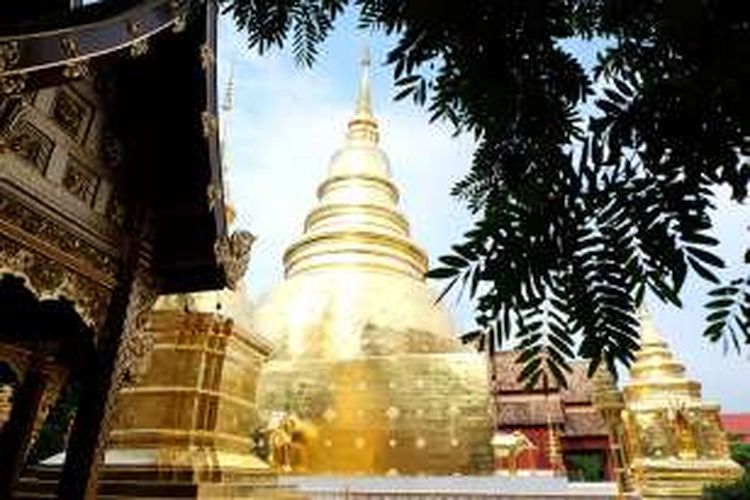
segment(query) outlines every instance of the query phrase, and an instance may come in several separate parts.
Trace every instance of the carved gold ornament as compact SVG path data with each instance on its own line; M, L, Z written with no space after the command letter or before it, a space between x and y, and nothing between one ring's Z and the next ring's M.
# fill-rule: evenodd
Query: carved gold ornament
M69 79L77 79L89 76L90 72L88 61L84 60L77 60L80 56L78 44L78 40L70 36L66 36L61 39L61 48L64 55L69 60L65 65L63 72L63 76Z
M203 43L200 47L200 52L201 66L204 71L208 70L214 65L215 61L215 55L213 50L209 44Z
M142 32L142 25L140 21L134 20L127 21L127 31L131 37L136 38L135 40L130 47L130 53L132 57L139 57L147 53L149 49L148 37L137 38Z
M102 278L103 284L112 284L116 271L116 264L114 258L76 235L72 234L55 222L33 211L12 197L0 197L0 222L6 221L28 234L61 252L69 255L84 264L86 268L96 270L98 275Z
M118 353L117 369L119 376L116 382L119 386L124 384L129 385L137 383L148 370L150 358L154 343L153 334L147 326L147 318L158 296L154 278L147 270L143 269L137 273L133 283L123 331L121 343Z
M170 3L170 7L172 11L175 16L174 23L171 30L175 33L180 33L185 30L187 22L187 14L185 6L183 1L179 0L171 0Z
M216 134L218 130L218 120L217 116L213 113L209 111L204 111L201 116L201 118L203 129L203 136L207 139Z
M247 270L251 249L256 237L247 231L236 231L230 235L221 237L215 244L215 252L217 259L224 271L225 276L228 288L235 289Z
M0 72L4 72L13 68L17 65L20 58L19 44L17 41L1 42L0 45Z
M216 202L221 199L222 193L222 189L219 183L213 182L208 185L207 190L207 197L209 210L214 210L212 209L216 206Z
M25 74L9 75L4 74L8 71L16 67L20 58L19 42L15 41L0 42L0 94L11 94L20 92L25 88Z
M110 295L106 288L90 279L77 273L71 271L58 262L51 259L33 249L24 247L0 234L0 272L9 272L25 277L28 281L30 287L40 296L61 296L70 300L86 324L97 330L103 324Z

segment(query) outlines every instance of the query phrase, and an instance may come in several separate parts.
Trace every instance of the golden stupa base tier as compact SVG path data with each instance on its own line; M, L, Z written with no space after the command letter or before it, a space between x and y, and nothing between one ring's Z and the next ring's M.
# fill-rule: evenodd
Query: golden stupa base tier
M155 342L150 366L137 384L120 391L108 450L105 457L105 471L108 491L121 492L127 497L232 498L266 498L250 492L275 484L276 474L264 461L252 453L253 446L250 431L259 425L255 402L256 376L271 347L262 339L247 332L237 315L232 319L210 312L220 302L229 311L238 299L229 292L200 295L162 297L151 315L150 324ZM132 491L139 494L130 494L129 485L139 485Z
M675 459L646 459L644 460L635 460L632 465L632 471L639 485L639 491L644 499L655 498L663 499L668 498L701 498L703 487L712 484L734 481L742 475L742 468L731 460L727 459L686 461Z
M287 463L277 456L274 465L286 472L341 475L430 474L467 474L490 473L492 469L492 454L490 443L493 428L488 399L486 364L482 355L467 352L376 356L337 361L319 360L271 361L264 366L258 386L259 409L271 419L280 413L291 415L296 421L292 449Z

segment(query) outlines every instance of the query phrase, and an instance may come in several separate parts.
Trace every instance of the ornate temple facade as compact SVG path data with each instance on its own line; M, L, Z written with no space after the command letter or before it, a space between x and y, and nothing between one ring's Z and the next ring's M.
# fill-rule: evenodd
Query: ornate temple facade
M190 6L182 1L159 0L151 2L113 2L83 7L79 1L15 2L0 18L0 217L0 362L11 380L3 380L3 404L7 417L0 434L0 497L9 498L27 486L47 488L42 493L72 500L96 497L98 472L109 435L118 390L136 382L146 369L154 338L145 326L146 315L160 293L188 292L225 287L248 256L232 250L223 204L215 91L215 12L213 4ZM27 455L63 384L75 379L81 388L74 420L70 426L64 463L41 481L19 481Z
M284 253L285 280L259 305L255 315L257 332L274 342L274 353L262 369L258 395L259 408L267 415L289 415L300 430L292 452L276 458L278 467L294 472L350 474L435 474L474 473L491 469L490 439L492 428L487 390L486 363L479 354L465 351L457 339L450 316L438 305L426 284L427 257L409 236L409 223L398 207L399 191L391 179L388 157L378 146L378 124L372 112L367 60L359 87L355 113L349 122L345 145L332 156L327 175L318 188L318 203L306 217L303 234Z

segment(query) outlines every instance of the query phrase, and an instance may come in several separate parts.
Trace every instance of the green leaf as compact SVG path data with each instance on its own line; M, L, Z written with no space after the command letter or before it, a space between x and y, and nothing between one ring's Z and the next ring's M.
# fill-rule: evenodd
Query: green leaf
M469 262L462 258L457 256L451 255L447 255L439 257L440 262L454 268L464 268L468 266Z
M459 273L459 270L454 268L435 268L428 271L425 275L426 278L435 279L443 279L455 276Z

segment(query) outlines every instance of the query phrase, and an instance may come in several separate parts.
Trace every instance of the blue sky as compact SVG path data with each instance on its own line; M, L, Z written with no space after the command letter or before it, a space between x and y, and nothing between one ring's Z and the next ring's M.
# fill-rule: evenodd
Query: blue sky
M235 72L234 107L226 143L230 195L238 212L237 225L258 235L245 283L251 300L256 301L282 279L281 253L301 231L304 217L315 202L315 191L325 172L329 158L342 143L347 121L353 109L358 70L357 62L365 36L369 41L373 61L372 76L374 107L381 126L382 146L390 158L394 178L402 191L402 208L412 224L412 235L426 250L433 260L447 251L472 224L468 212L449 195L450 187L468 170L474 145L468 137L453 137L447 124L429 124L426 112L409 102L393 102L394 91L390 69L382 65L390 41L382 35L358 32L354 18L350 14L340 20L332 36L322 47L317 63L310 70L295 66L290 50L274 51L263 56L247 50L243 35L236 32L230 18L221 20L219 36L219 88L223 90L233 61ZM702 338L706 286L694 277L686 282L683 310L665 306L653 300L648 303L657 325L677 355L686 364L689 375L703 382L704 399L721 403L724 411L750 411L750 357L747 349L739 356L732 351L725 355L721 345L710 344ZM721 253L736 271L747 242L750 210L729 201L725 192L719 193L717 233L722 242ZM445 304L452 309L459 330L472 328L470 303L449 301ZM574 41L563 44L587 66L594 62L594 51L590 44Z

